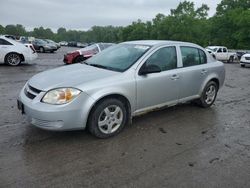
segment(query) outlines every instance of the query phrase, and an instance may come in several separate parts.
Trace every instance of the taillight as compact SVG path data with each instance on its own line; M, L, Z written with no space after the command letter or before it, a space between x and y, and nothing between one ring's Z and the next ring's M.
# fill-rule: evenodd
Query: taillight
M35 49L34 49L33 45L28 46L30 47L34 54L35 53L36 53Z

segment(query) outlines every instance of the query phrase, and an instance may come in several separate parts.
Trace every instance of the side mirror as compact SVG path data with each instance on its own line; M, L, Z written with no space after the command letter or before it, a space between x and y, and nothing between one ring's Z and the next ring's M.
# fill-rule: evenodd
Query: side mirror
M145 65L143 65L139 71L139 75L145 75L153 73L157 73L161 72L160 66L159 68L157 65L148 65L148 67L145 63Z

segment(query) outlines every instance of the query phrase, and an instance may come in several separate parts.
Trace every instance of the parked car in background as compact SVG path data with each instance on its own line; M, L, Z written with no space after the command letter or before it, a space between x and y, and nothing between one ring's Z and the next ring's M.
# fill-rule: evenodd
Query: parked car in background
M223 46L209 46L205 48L207 49L206 50L216 59L220 61L231 63L229 62L233 62L236 57L236 53L230 52L229 52L227 48Z
M68 46L68 42L64 41L60 41L62 42L59 42L60 46Z
M73 41L69 41L71 42L68 42L68 46L71 47L77 47L77 42Z
M68 53L64 55L64 59L63 60L65 64L71 64L80 62L85 60L91 57L105 49L113 45L113 43L97 43L92 45L91 45L87 47L77 50L76 50L72 52L68 52Z
M9 65L12 66L16 66L20 64L22 62L29 62L36 59L37 58L37 54L32 44L27 44L25 45L18 42L9 38L3 37L5 36L0 36L0 63L4 63Z
M86 43L77 42L77 47L79 47L84 48L88 46L88 44Z
M103 51L82 63L63 67L37 74L28 81L21 91L18 100L18 106L21 111L28 116L29 121L34 125L40 128L50 130L71 130L88 128L91 133L97 137L102 138L106 138L118 134L132 118L134 116L156 109L167 106L171 106L194 100L198 104L202 107L206 108L211 106L215 101L218 91L223 85L225 77L225 73L224 64L214 59L200 46L190 43L167 41L133 41L115 45Z
M59 43L57 43L52 40L48 39L44 39L45 41L52 45L56 46L58 50L60 47L61 47Z
M250 53L246 53L248 54L245 54L241 57L240 62L241 67L245 67L246 65L250 65Z
M36 40L34 39L36 38L32 37L21 36L18 41L19 42L24 44L31 43L32 43L32 41Z
M52 53L57 50L57 47L54 45L49 44L49 43L41 39L34 39L36 40L32 41L32 43L36 51L39 52L43 53L46 52L50 52Z
M247 53L242 51L237 51L236 54L238 60L240 60L243 55Z

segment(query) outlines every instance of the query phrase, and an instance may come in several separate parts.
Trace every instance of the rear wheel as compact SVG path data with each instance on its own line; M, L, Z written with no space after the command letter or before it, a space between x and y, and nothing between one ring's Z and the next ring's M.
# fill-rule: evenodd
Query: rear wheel
M15 53L10 53L6 55L5 59L5 63L11 66L16 66L20 64L22 60L21 61L21 56L19 54Z
M233 63L234 59L233 55L232 57L231 55L228 61L228 63Z
M43 47L39 47L39 51L42 53L46 52L45 51L45 49Z
M210 107L214 102L217 96L218 88L218 84L213 81L210 81L205 87L199 100L197 101L198 105L204 108Z
M110 98L111 99L106 99L100 102L94 109L90 115L90 117L88 123L88 128L91 133L95 136L99 138L107 138L116 135L124 128L127 121L127 111L124 104L119 100L118 99Z

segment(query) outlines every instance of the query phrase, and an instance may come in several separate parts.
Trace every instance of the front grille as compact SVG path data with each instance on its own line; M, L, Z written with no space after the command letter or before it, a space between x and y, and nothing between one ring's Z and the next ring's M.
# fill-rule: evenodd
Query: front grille
M250 57L245 57L246 60L250 60Z
M33 99L42 91L33 87L28 84L27 85L24 90L25 95L29 98L32 99Z

